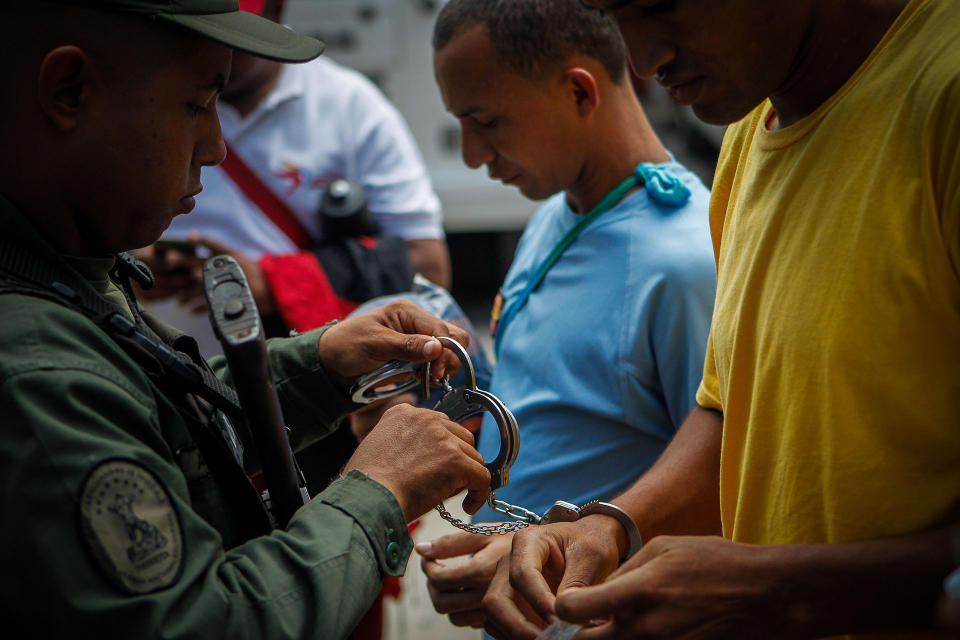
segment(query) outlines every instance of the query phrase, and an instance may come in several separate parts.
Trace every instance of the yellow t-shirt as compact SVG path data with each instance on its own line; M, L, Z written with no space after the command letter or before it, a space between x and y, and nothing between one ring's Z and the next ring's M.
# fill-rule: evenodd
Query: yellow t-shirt
M721 471L721 509L725 537L749 543L810 543L856 541L920 531L942 524L960 500L960 11L955 0L913 0L857 72L817 111L784 130L766 131L771 104L761 105L727 132L713 189L711 224L718 264L718 290L705 371L696 401L724 413Z

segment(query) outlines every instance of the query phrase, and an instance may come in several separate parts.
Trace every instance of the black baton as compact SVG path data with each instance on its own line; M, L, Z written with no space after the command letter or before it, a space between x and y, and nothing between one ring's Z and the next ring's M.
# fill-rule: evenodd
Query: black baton
M208 302L212 326L222 345L261 463L266 486L269 491L272 514L280 528L285 528L293 514L306 502L306 492L302 491L297 468L284 424L277 394L272 381L260 317L246 279L238 263L230 256L222 255L211 258L204 263L203 272L204 293Z

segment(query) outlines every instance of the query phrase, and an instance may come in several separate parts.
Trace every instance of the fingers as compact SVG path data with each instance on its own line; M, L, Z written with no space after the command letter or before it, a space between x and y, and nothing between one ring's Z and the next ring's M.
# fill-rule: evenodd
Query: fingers
M479 629L483 627L486 621L486 615L482 609L476 609L452 613L448 617L453 625L463 627L471 627Z
M626 636L624 630L620 629L614 622L607 622L594 627L584 628L574 636L574 640L621 640L625 637L637 638L635 635Z
M643 582L642 568L632 572L624 574L597 585L587 587L570 589L559 594L556 603L557 614L563 619L575 622L586 623L592 619L609 617L619 612L639 609L646 600L640 589Z
M417 336L417 340L404 341L400 348L407 350L405 355L395 355L389 357L419 362L430 361L432 365L432 375L439 378L459 371L460 365L458 357L452 352L443 349L439 341L435 340L433 336L444 336L452 338L465 347L469 346L469 334L458 326L435 317L409 301L401 300L382 308L387 315L395 323L394 328L402 334L410 334Z
M441 614L449 614L479 609L486 589L478 588L451 590L442 590L430 581L427 586L431 600L436 611Z
M474 501L482 503L489 489L490 474L483 465L482 458L472 445L472 434L440 413L407 405L398 405L388 410L380 421L366 437L348 461L348 468L356 468L382 484L394 493L408 521L418 517L444 500L466 489Z
M483 536L472 534L461 534L481 541L471 545L460 545L458 551L470 553L469 548L479 548L473 556L454 563L446 563L430 558L423 558L420 564L431 586L439 592L456 592L468 589L486 589L495 573L498 561L509 549L509 536L506 541L502 536Z
M371 355L384 361L395 359L413 362L433 362L440 358L439 366L449 365L442 344L431 334L417 334L395 332L390 333L382 343L374 345ZM442 375L442 371L437 371L438 366L433 366L433 375L438 377Z
M325 370L344 386L349 386L359 376L391 360L414 362L431 362L431 376L438 377L455 373L460 367L459 357L450 350L445 349L435 336L450 336L465 345L469 343L469 336L463 329L439 319L407 300L399 300L348 319L327 329L318 343L318 354Z
M454 324L437 318L409 301L401 300L389 306L389 311L395 314L399 325L408 333L417 333L451 337L465 347L469 346L469 334L463 329Z
M475 472L471 474L471 478L470 482L467 486L467 493L462 502L462 507L465 512L471 515L475 514L486 502L490 489L490 473L483 464L481 459Z
M471 558L456 564L446 564L432 559L421 559L421 567L428 580L430 587L440 594L455 593L461 593L467 590L480 590L480 595L472 606L479 606L479 600L491 580L493 572L487 563L481 562L479 567ZM440 612L445 613L450 611L463 609L465 607L457 607ZM495 568L495 558L493 568Z
M593 559L576 553L566 555L564 573L557 590L558 595L569 589L573 589L593 585L605 578L606 571L602 571L600 566Z
M476 466L471 469L468 484L464 487L467 491L462 503L463 510L468 514L473 515L486 503L490 488L491 475L486 467L482 456L473 445L473 434L459 424L449 421L448 429L461 439L461 446L464 454L472 459Z
M514 538L512 550L510 555L509 578L511 584L542 618L551 619L555 614L555 596L544 576L545 567L554 553L559 554L552 549L553 543L548 537L552 532L546 529L538 530L527 529L518 533Z
M557 589L558 594L567 589L588 586L603 581L611 572L616 571L619 560L620 553L615 536L604 525L612 524L604 519L597 521L586 519L565 528L564 545L563 549L564 563L563 575ZM613 526L621 526L614 521Z
M415 405L417 398L414 393L405 393L372 403L353 412L350 416L350 422L351 430L358 442L363 440L366 436L376 425L382 417L386 410L400 404Z
M421 555L433 553L437 557L448 558L478 551L477 555L454 564L443 563L436 559L424 557L420 563L428 582L428 591L435 610L442 614L449 614L451 623L458 626L482 627L487 617L481 607L482 600L495 568L497 556L490 558L485 552L490 545L491 538L464 533L448 535L428 543L422 543L415 548Z
M487 620L484 627L490 634L497 638L515 640L534 640L540 632L543 622L519 597L510 584L510 573L511 555L505 555L499 562L494 576L483 599L483 608L487 615Z
M418 543L415 547L415 551L425 559L442 559L455 557L476 552L488 545L491 541L490 536L481 536L469 533L454 533L429 541Z

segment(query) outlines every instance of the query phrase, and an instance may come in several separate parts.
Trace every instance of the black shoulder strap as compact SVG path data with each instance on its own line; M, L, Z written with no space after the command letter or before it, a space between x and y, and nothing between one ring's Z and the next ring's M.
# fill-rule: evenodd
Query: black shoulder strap
M45 298L78 311L91 319L152 376L170 377L172 382L186 392L195 393L216 407L235 417L243 414L234 390L220 381L209 368L195 362L188 356L170 347L139 317L135 303L130 306L135 320L130 319L114 305L98 295L85 283L76 283L76 276L54 262L47 260L0 235L0 277L3 281L0 292L13 292ZM126 265L133 259L127 255L121 264Z
M116 307L101 297L65 267L60 268L0 235L0 294L19 294L42 298L69 308L90 318L150 376L165 395L174 390L187 395L193 394L242 423L244 417L235 392L216 377L197 352L195 356L200 364L166 343L167 334L174 335L173 343L187 344L186 334L163 330L155 331L138 312L127 282L121 286L130 301L134 322ZM232 503L244 540L269 532L272 526L260 497L224 439L216 436L211 429L201 427L193 416L183 415L188 427L227 501Z

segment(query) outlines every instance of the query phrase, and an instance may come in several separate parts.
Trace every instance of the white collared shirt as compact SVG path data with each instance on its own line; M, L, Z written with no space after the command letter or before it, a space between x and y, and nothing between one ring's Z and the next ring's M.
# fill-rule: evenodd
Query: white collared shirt
M322 57L308 64L284 65L273 91L245 118L222 100L218 105L225 140L274 192L284 200L315 240L321 237L317 211L323 190L333 179L345 177L365 186L371 211L385 234L409 239L443 238L440 203L434 192L419 151L402 116L366 77ZM175 218L165 237L184 238L192 229L258 260L264 254L283 254L298 251L292 241L249 201L220 167L203 169L204 191L198 195L194 213Z

